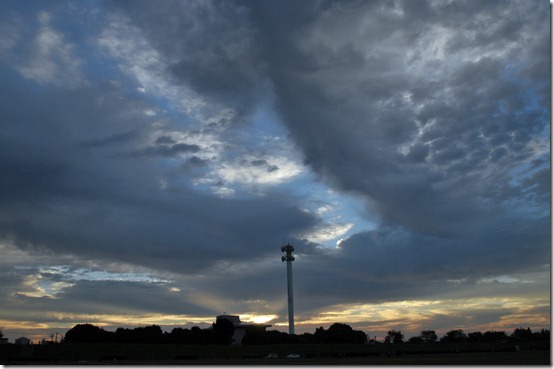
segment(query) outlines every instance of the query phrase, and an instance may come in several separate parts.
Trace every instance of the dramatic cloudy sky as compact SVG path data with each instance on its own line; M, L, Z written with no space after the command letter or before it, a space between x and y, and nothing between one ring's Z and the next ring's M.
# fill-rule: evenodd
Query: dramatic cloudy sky
M276 329L287 331L286 265L281 262L280 247L292 239L295 247L294 278L297 332L313 332L316 327L342 322L380 338L390 329L401 330L407 338L429 328L441 334L451 329L513 331L515 327L547 328L550 324L550 10L548 1L314 1L2 1L0 5L0 316L0 330L12 340L23 335L37 340L86 322L109 328L157 324L168 330L176 326L206 326L224 312L241 315L242 320L267 321Z

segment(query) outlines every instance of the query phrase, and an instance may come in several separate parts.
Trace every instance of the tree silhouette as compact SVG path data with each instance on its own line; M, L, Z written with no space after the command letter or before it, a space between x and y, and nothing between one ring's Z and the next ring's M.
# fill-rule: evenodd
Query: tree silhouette
M180 328L175 328L170 332L163 332L160 326L155 325L133 328L119 328L114 332L106 331L102 328L89 324L78 324L65 333L62 343L132 343L139 344L166 343L196 345L216 344L221 345L231 344L235 328L232 322L224 318L219 319L208 328L204 329L195 326L190 329ZM322 327L317 328L313 334L305 333L298 335L291 335L287 333L274 330L268 331L261 327L248 327L242 344L246 345L289 344L359 344L367 343L367 335L362 331L354 330L349 325L341 323L334 323L327 330ZM504 331L471 332L467 334L461 329L452 330L446 333L438 342L442 343L496 343L547 342L551 341L550 330L544 328L539 332L532 332L530 328L516 328L509 337ZM437 336L434 330L422 330L418 336L412 337L406 342L417 344L433 344L437 342ZM385 343L404 344L404 336L400 331L390 330L385 338ZM4 336L0 330L0 338Z
M422 331L421 331L419 336L422 340L423 343L436 343L438 338L435 331L433 330L424 330Z
M455 330L452 330L446 333L440 340L441 342L446 343L463 343L467 341L467 336L464 332L463 330L459 329Z
M242 341L242 345L259 345L278 344L282 344L287 343L287 339L289 336L287 333L274 330L266 331L262 328L250 327L246 330L246 334Z
M318 329L317 327L313 335L313 341L316 343L321 343L325 342L325 334L326 332L324 328L323 327L319 327Z
M479 331L475 332L471 332L467 334L468 342L471 343L479 343L484 342L483 339L483 333Z
M352 329L349 325L341 323L335 323L331 325L327 331L327 343L363 343L367 340L367 336L361 331L356 331Z
M191 339L193 344L197 344L201 345L211 343L213 340L212 335L213 337L213 330L207 331L209 330L204 329L204 330L197 326L193 326L190 331L191 335Z
M533 340L538 341L550 341L550 330L545 329L541 329L541 330L542 331L533 333Z
M108 332L99 327L87 323L85 324L79 324L69 330L65 335L64 341L67 343L108 343L113 341L114 335L112 332Z
M404 341L404 336L401 332L401 331L390 330L385 338L385 342L388 343L393 343L397 344L405 342Z
M140 327L133 329L134 342L138 343L160 343L161 339L163 333L160 327L156 325Z
M488 331L483 334L483 342L492 343L499 343L506 342L508 338L507 334L503 331Z
M176 344L198 344L200 343L194 340L193 334L190 329L180 328L175 328L168 334L166 336L165 342Z
M533 340L533 333L529 327L525 328L527 329L521 328L516 328L510 337L515 341L521 342L525 342Z
M407 343L414 344L422 344L424 343L423 339L419 336L415 336L408 339Z

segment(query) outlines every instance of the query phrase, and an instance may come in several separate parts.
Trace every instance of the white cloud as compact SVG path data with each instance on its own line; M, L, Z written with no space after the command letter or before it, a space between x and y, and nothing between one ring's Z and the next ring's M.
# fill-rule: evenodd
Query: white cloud
M25 78L32 79L40 83L47 83L62 87L75 88L87 82L81 72L81 60L74 53L75 45L66 41L62 33L57 31L49 25L51 15L44 11L37 16L41 25L30 47L29 54L23 63L16 67Z
M212 186L211 188L213 192L214 193L221 197L225 198L226 197L230 197L234 195L235 194L235 190L232 189L227 187L221 186Z
M229 163L224 163L221 167L216 170L216 176L226 182L233 183L251 185L276 185L288 181L303 172L303 168L291 160L284 157L276 156L268 156L267 158L259 159L247 155Z
M319 243L335 239L347 233L355 225L352 223L334 223L336 224L329 223L317 228L313 231L308 233L303 234L299 237L306 239L311 242Z
M17 294L34 298L48 297L49 298L57 298L57 294L61 293L66 288L73 286L73 284L61 281L53 281L46 278L40 274L35 274L24 277L22 284L22 290L15 293Z
M333 207L329 205L325 205L316 209L315 213L319 216L323 215L323 214L333 210Z
M106 51L108 57L116 60L118 68L128 77L134 80L138 92L151 95L152 97L165 99L168 103L166 107L177 108L180 112L193 113L198 113L198 109L204 105L203 99L190 90L183 86L177 86L171 83L166 70L167 62L149 43L138 28L134 27L126 18L112 15L108 26L103 30L98 38L97 43L101 50Z
M195 123L206 124L217 123L224 119L228 119L235 114L233 110L207 99L182 82L176 83L168 69L172 61L167 59L165 55L160 54L150 43L139 28L135 27L128 19L120 15L111 15L109 24L101 33L97 41L98 46L107 53L107 57L115 59L118 67L123 74L133 80L137 85L136 90L157 102L162 99L160 106L164 107L167 114L177 113L184 114Z

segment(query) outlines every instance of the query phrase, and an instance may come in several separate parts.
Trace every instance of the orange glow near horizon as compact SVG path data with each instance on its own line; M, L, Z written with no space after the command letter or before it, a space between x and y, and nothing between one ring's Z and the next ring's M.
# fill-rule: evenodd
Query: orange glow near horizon
M215 317L209 316L170 315L160 314L130 315L100 314L94 315L86 314L50 313L48 315L53 320L45 322L19 321L0 320L0 326L4 329L8 330L17 329L26 329L28 330L37 329L60 328L65 327L70 328L78 324L89 323L100 327L127 326L161 325L178 326L189 324L210 324L215 321Z
M391 329L400 330L409 336L418 334L420 330L431 329L444 333L452 329L462 329L467 332L493 330L506 331L509 335L516 327L535 327L535 329L548 328L550 324L550 302L548 297L538 297L534 298L481 298L459 299L429 301L421 300L390 302L378 304L336 305L332 310L320 313L309 319L298 320L294 323L300 331L311 331L305 329L321 326L329 326L335 322L349 324L354 328L368 332L386 332ZM482 323L474 319L474 315L501 309L512 310L504 315L500 315L497 321ZM457 318L467 321L466 326L454 326L440 330L434 327L434 320L451 316L453 321ZM285 327L289 325L285 322L275 322L274 327ZM537 309L543 309L544 313L532 312Z
M258 324L263 324L278 318L278 316L273 314L274 315L265 315L245 314L241 314L240 317L241 321L246 322L250 322Z
M296 325L298 334L306 332L311 333L320 326L327 328L334 323L342 323L350 325L355 329L364 331L372 337L377 334L380 338L383 333L393 329L402 331L407 339L425 329L432 329L442 334L451 329L462 329L467 332L494 330L506 331L509 335L516 327L531 327L532 330L550 327L550 303L549 296L530 298L473 298L465 299L400 301L375 304L350 304L332 306L329 310L304 318L297 316ZM45 313L49 321L40 322L0 320L0 325L5 336L24 335L35 341L45 337L50 331L64 333L77 324L89 323L98 326L113 329L119 327L136 327L149 325L172 326L196 325L207 326L215 321L216 316L171 315L159 314L74 314L58 312ZM250 312L239 316L243 322L270 323L274 329L283 330L288 324L283 317L273 314ZM481 313L503 310L496 321L483 322L476 318ZM445 320L452 320L452 326L447 329L444 325ZM464 321L464 326L456 326L458 322Z

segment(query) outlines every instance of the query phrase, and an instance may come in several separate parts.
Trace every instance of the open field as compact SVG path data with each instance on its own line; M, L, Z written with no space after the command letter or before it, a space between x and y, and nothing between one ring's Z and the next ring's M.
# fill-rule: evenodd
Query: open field
M514 344L414 345L287 345L249 346L234 347L226 346L144 345L111 345L107 344L59 345L8 346L0 347L0 364L9 365L27 364L94 365L112 365L116 364L149 365L551 365L550 348L548 343L520 345L520 351L516 351ZM293 352L300 356L297 360L285 357ZM277 354L279 358L269 359L265 357L271 353Z

